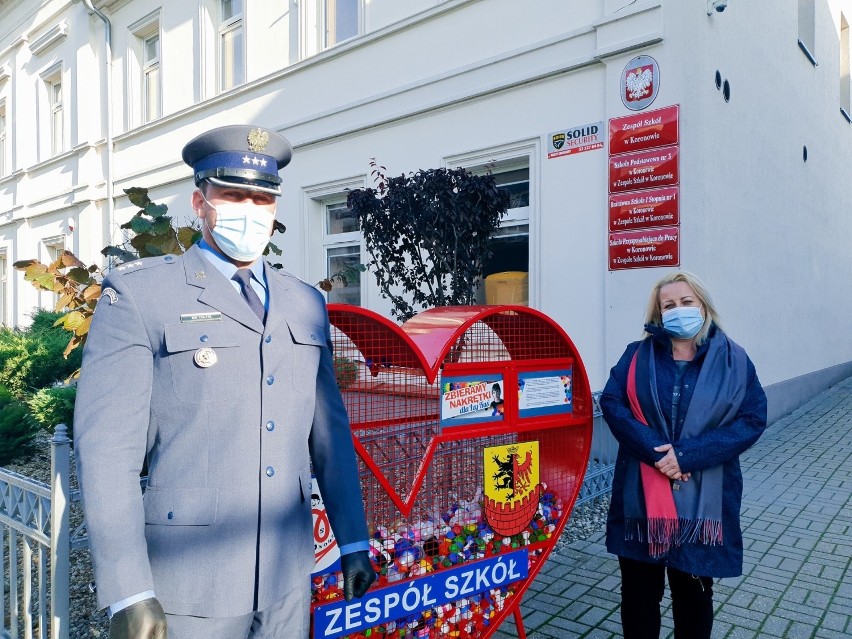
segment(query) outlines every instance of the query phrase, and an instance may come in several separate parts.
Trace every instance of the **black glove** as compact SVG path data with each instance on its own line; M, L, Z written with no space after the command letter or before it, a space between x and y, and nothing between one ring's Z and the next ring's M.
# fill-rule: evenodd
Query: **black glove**
M341 564L344 580L344 596L346 601L350 601L354 598L360 598L365 594L369 587L376 579L376 574L371 562L367 551L359 551L351 553L345 554L341 556Z
M149 598L131 605L115 613L110 620L109 639L166 639L167 635L166 628L166 618L162 606L156 598Z

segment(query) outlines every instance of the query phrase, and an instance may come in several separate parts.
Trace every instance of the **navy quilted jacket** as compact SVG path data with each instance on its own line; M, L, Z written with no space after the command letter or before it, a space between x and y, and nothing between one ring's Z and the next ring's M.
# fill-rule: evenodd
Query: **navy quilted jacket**
M602 414L619 444L607 525L606 545L609 552L633 559L672 566L689 574L713 577L733 577L742 574L743 545L740 524L740 510L743 486L739 455L755 443L766 427L766 398L752 362L748 359L747 392L736 418L724 427L710 430L698 437L680 441L680 432L708 346L708 342L699 347L695 358L686 366L681 383L681 396L677 422L673 430L673 442L666 433L658 432L638 422L631 413L626 391L629 365L640 343L634 342L629 345L611 373L601 397ZM652 449L667 443L673 444L682 472L691 472L723 464L723 543L719 545L688 544L674 548L664 557L655 560L649 556L647 543L636 540L625 540L623 499L624 483L628 457L633 457L652 465L664 456ZM667 333L659 326L647 325L646 329L655 340L667 347L655 349L658 393L662 413L669 423L676 370ZM722 331L712 327L710 340L724 337Z

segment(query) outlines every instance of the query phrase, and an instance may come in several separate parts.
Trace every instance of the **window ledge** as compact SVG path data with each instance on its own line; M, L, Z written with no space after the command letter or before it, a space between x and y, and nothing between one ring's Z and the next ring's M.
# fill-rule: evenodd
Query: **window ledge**
M842 115L846 120L848 123L852 123L852 118L845 108L841 106L840 111Z
M65 39L68 33L68 25L64 20L35 40L29 43L29 49L33 55L38 56L54 45Z
M805 44L800 38L797 42L799 47L808 59L815 67L818 66L818 63L813 55Z

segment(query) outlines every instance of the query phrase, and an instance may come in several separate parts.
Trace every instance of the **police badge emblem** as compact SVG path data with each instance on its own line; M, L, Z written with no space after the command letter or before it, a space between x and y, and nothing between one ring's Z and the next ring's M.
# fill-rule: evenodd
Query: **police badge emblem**
M269 141L269 133L258 128L255 128L250 131L247 137L249 148L252 152L258 153L264 151Z
M209 347L204 347L197 350L194 355L194 363L201 368L207 368L212 366L217 363L218 358L214 350Z

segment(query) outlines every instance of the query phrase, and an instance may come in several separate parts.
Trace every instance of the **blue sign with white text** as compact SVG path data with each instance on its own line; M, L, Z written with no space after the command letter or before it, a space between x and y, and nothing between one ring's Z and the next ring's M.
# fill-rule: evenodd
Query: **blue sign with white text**
M521 549L402 582L368 593L362 598L350 602L340 601L316 607L314 615L314 639L332 639L404 617L417 614L432 608L525 579L528 575L528 549Z

